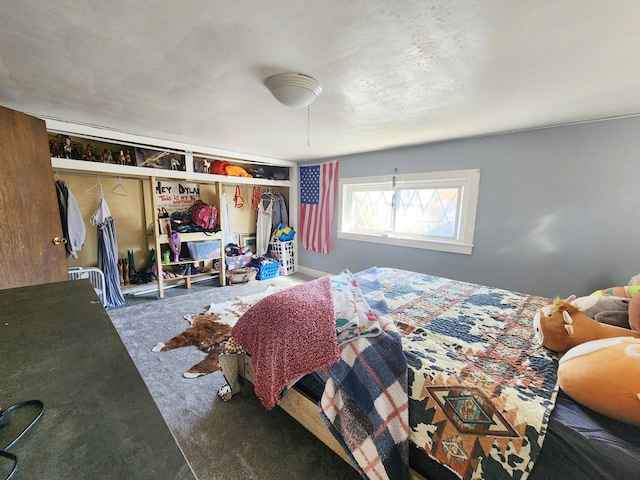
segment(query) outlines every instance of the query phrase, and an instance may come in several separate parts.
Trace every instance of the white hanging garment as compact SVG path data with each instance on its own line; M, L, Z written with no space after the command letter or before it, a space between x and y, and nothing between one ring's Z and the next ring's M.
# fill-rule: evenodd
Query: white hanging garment
M256 254L260 256L265 255L269 246L269 242L271 235L272 227L273 205L273 201L270 201L265 209L263 205L264 202L260 202L257 213L256 238Z
M103 196L101 196L99 200L99 206L90 219L90 223L93 225L100 225L105 223L106 219L112 217L108 206Z

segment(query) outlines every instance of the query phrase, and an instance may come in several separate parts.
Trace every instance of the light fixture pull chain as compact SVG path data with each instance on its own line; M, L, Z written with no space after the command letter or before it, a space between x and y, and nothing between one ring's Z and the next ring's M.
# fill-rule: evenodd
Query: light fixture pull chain
M310 105L307 106L308 112L307 111L308 115L307 121L308 123L307 140L307 146L310 147Z

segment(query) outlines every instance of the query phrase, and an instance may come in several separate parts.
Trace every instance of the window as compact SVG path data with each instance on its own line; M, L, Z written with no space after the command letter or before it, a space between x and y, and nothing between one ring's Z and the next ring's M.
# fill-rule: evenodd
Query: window
M480 169L447 171L387 176L340 179L339 208L340 214L338 232L339 238L467 254L472 254L473 238L479 185Z

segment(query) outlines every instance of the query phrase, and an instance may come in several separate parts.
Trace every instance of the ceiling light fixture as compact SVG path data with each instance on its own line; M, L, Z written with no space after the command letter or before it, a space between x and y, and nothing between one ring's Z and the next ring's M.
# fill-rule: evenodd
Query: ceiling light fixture
M310 76L298 73L285 73L271 76L265 80L265 85L276 99L284 105L293 108L298 108L305 107L314 102L317 97L322 91L322 86L317 80Z

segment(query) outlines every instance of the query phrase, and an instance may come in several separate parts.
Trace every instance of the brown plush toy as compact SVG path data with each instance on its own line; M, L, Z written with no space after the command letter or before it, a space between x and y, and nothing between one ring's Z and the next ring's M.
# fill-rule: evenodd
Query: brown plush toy
M563 353L577 345L593 340L616 337L633 337L640 338L640 332L598 322L588 317L575 305L571 302L576 298L572 296L565 300L556 298L553 304L539 310L534 317L533 323L536 341L547 348L558 353Z

